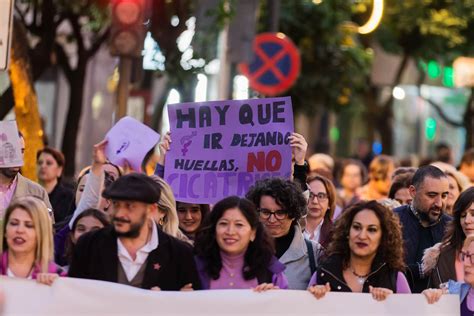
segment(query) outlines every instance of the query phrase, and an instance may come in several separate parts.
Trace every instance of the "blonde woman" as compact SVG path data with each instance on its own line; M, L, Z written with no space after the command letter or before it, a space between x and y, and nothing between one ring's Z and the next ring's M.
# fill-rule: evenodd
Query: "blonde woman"
M161 192L160 199L158 202L158 211L156 214L155 221L162 229L166 233L181 240L192 244L191 240L182 233L179 229L179 222L176 207L176 201L172 189L166 181L160 177L155 175L149 176L160 186Z
M53 243L52 222L45 204L40 200L34 197L22 197L12 202L6 210L3 221L4 225L2 237L2 241L0 245L1 258L0 263L0 275L5 275L20 278L35 279L40 283L51 285L59 275L64 276L65 272L53 263Z

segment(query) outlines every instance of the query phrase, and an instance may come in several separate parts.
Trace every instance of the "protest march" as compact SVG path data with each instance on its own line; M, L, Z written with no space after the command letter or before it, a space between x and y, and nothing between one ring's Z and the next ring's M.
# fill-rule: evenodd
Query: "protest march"
M474 315L474 189L473 185L474 149L466 150L458 168L435 157L429 164L402 167L394 156L376 155L365 166L362 157L335 158L325 154L307 155L308 144L304 136L295 132L291 97L268 98L171 104L168 108L170 130L161 135L132 117L124 117L115 124L91 150L91 163L78 173L72 188L62 177L65 156L56 148L46 147L37 152L37 183L23 176L21 170L26 142L14 121L0 121L0 212L2 219L0 251L0 315L102 315L106 314L215 315Z

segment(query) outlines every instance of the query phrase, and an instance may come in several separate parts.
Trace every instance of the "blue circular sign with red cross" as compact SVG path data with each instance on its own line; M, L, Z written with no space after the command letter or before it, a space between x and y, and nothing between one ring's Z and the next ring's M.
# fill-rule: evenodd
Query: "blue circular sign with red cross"
M278 95L286 91L295 83L300 71L300 58L299 51L290 38L282 33L263 33L256 36L253 45L254 56L251 63L243 63L239 64L239 71L248 78L250 87L255 90L265 95L270 96Z

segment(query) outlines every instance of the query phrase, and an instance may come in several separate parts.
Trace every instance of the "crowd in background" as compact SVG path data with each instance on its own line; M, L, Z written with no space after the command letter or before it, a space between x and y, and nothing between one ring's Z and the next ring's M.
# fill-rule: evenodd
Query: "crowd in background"
M153 176L112 165L105 156L106 140L92 148L92 163L78 174L75 187L71 187L61 180L65 163L63 153L48 147L38 152L37 159L39 185L21 176L20 167L0 169L0 211L3 217L0 274L12 277L35 279L44 284L51 284L61 276L109 281L152 290L253 289L257 292L276 289L292 289L307 290L320 300L329 291L371 293L375 300L383 300L392 293L424 293L430 303L434 303L445 293L460 293L462 315L472 315L474 308L474 245L470 236L474 234L474 149L466 150L459 164L455 167L449 145L438 145L436 156L417 164L367 152L345 159L337 159L320 153L307 157L307 143L302 135L295 133L289 138L294 160L292 179L271 178L258 181L248 190L245 197L229 196L213 205L184 203L176 200L172 189L163 178L165 157L171 142L170 134L165 134L158 147L160 152Z

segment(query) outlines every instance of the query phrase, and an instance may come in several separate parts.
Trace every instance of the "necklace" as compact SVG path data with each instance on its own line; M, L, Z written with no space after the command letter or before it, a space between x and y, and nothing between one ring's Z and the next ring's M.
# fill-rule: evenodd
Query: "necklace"
M357 274L353 268L351 266L351 271L353 275L357 278L357 282L361 285L363 285L365 282L367 278L370 273L364 274L366 275L361 275Z

